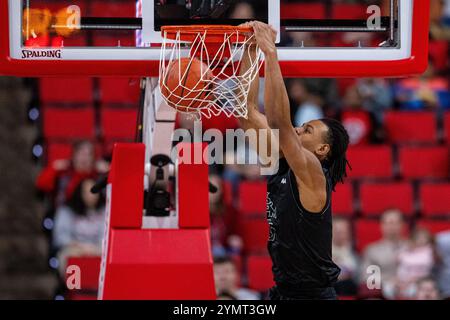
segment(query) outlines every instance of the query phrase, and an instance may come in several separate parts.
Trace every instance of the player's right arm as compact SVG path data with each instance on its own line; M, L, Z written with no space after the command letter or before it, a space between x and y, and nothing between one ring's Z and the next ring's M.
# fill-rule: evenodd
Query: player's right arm
M258 106L259 84L259 75L256 75L255 79L251 82L247 99L247 104L248 114L247 118L241 117L238 119L241 127L244 131L251 130L255 130L257 137L257 144L250 146L255 149L260 157L264 157L270 153L271 147L278 148L277 153L279 149L277 145L277 140L268 124L266 116L260 112ZM256 55L258 54L256 44L253 43L246 46L243 59L242 59L240 71L241 75L249 70L252 62L256 60ZM268 139L260 139L261 134L265 135ZM270 159L261 159L267 163ZM265 149L265 153L261 151Z

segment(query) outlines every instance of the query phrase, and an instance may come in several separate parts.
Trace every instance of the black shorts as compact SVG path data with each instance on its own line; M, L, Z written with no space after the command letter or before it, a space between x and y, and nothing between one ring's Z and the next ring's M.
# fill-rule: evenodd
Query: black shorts
M334 288L332 287L321 289L316 289L306 290L301 293L297 293L294 295L282 295L276 285L270 289L269 294L269 299L272 300L337 300L337 296Z

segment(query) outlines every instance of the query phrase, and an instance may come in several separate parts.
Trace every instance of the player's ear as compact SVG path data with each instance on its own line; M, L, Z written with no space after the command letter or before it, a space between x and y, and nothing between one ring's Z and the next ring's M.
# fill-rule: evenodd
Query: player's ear
M331 149L329 144L320 144L317 149L316 152L317 155L325 158L329 153Z

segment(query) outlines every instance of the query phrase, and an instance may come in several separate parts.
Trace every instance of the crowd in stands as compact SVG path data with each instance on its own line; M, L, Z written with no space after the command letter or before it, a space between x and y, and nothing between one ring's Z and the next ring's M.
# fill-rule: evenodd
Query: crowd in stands
M335 195L333 230L333 258L342 271L335 289L341 298L426 299L450 299L450 208L449 199L450 92L449 81L450 1L442 1L443 6L433 7L429 67L423 76L403 79L286 79L293 123L297 126L310 120L331 117L340 119L349 133L351 146L350 165L355 158L354 169L345 185L339 187ZM44 130L45 165L36 182L37 189L45 195L51 226L51 248L62 277L66 259L75 256L98 256L101 251L104 215L104 196L89 193L96 178L107 172L112 141L132 141L134 132L113 132L126 119L130 119L128 127L135 127L137 102L127 96L136 94L136 82L95 79L86 100L70 102L64 97L52 102L44 90L47 79L41 79L39 92L43 121L56 109L70 110L89 109L93 112L92 125L86 129L89 133L65 138ZM214 275L219 299L264 299L272 283L269 259L265 248L267 227L265 220L265 182L257 165L228 165L211 167L210 181L218 187L218 193L210 194L211 238L214 261ZM237 120L220 117L204 120L203 129L218 128L222 130L238 128ZM253 17L251 2L240 2L234 17L244 19ZM283 41L293 44L314 39L312 34L284 35ZM414 166L408 174L403 156L419 162L420 167L432 167L422 175ZM179 127L192 128L191 119L180 116L177 122ZM425 206L426 187L430 187L433 205L431 209ZM388 154L388 171L378 170L384 153ZM340 41L373 41L373 39L355 39L353 34L346 34ZM376 190L383 190L380 196L369 204L366 195L375 194ZM233 157L243 150L227 150L226 157ZM438 160L421 157L428 149ZM50 154L51 148L64 144L63 150ZM376 282L377 267L380 271L381 287ZM401 186L400 190L392 194L389 188ZM396 123L397 116L406 118ZM335 0L334 3L354 3ZM62 100L67 105L57 106ZM127 93L121 96L120 89ZM419 153L408 153L418 149ZM369 288L369 281L375 288Z

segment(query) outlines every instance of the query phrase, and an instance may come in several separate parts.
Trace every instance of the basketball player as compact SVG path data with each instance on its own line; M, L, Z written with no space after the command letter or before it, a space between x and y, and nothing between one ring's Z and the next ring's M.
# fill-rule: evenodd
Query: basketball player
M269 26L260 22L250 22L249 25L253 27L256 41L265 56L265 93L264 100L265 116L258 111L258 76L251 86L248 104L248 119L240 119L243 129L278 129L280 156L278 172L268 178L267 212L270 229L268 248L273 264L272 269L276 286L271 289L269 297L273 300L324 299L336 300L336 293L333 287L341 270L332 260L332 225L331 198L334 187L346 177L347 160L346 155L349 139L347 132L340 123L332 119L324 119L311 121L298 128L293 128L290 116L290 106L279 63L275 44L276 32ZM256 55L255 45L247 47L248 53ZM278 143L272 134L266 143ZM243 62L243 71L249 62L247 57ZM257 149L264 147L258 144Z

